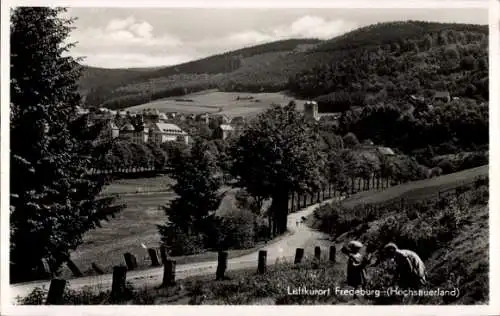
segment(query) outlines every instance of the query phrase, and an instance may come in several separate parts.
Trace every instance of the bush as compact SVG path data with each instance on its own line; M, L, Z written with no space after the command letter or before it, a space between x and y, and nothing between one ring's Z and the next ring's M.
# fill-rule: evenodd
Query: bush
M359 144L359 141L355 134L351 133L347 133L343 138L343 142L345 147L348 148L352 148Z
M438 167L442 169L444 175L445 174L449 174L455 172L456 168L454 164L448 159L443 159L438 165Z
M489 199L489 189L488 185L486 185L480 187L473 191L473 192L470 199L471 204L484 205L488 203Z
M473 153L465 157L460 166L459 169L462 170L473 168L488 164L489 162L488 152L479 152L477 153Z
M217 218L215 220L213 235L209 237L211 241L209 246L219 249L228 249L232 248L241 249L250 248L255 245L256 233L256 216L248 210L238 210Z
M202 235L196 234L189 234L174 226L160 228L162 233L162 241L166 246L171 256L175 256L196 254L202 252L204 248L204 239Z

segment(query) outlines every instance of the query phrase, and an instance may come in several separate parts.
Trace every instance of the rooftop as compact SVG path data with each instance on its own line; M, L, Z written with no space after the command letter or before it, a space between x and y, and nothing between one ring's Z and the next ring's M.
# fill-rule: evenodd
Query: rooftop
M219 127L224 131L233 131L234 129L231 125L225 124L221 124Z
M135 129L133 125L129 123L127 124L126 124L120 129L123 131L135 131Z
M387 147L378 147L377 149L381 154L386 155L395 155L394 151L391 148Z
M157 129L165 133L171 133L182 134L186 134L181 128L174 124L168 123L154 123L154 127L155 125Z

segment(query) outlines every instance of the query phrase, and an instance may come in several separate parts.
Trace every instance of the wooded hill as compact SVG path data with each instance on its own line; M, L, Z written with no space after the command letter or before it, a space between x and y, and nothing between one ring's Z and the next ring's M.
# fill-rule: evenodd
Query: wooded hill
M367 26L326 41L299 39L286 40L242 49L179 65L151 70L107 70L88 67L80 83L82 91L86 92L86 102L88 106L102 105L111 108L123 108L144 103L151 100L214 88L224 91L268 92L287 90L298 97L318 99L321 111L336 111L345 109L345 105L362 105L401 99L411 93L429 97L436 91L448 91L453 96L459 96L482 100L488 100L488 25L451 24L410 21L382 23Z

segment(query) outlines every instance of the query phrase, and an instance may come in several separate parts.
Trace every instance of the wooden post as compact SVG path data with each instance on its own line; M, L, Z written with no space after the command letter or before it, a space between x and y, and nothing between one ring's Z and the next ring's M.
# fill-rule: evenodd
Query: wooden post
M98 265L96 263L92 263L91 266L94 271L98 274L100 275L104 274L104 270Z
M290 208L290 212L294 212L294 192L292 192L291 195L291 201Z
M258 274L264 274L266 271L267 251L266 250L260 250L258 256Z
M320 263L321 257L321 248L318 246L316 246L314 250L314 257L313 266L314 268L318 268Z
M137 261L134 255L130 253L125 253L124 255L126 263L128 270L134 270L136 267L137 269Z
M175 284L176 261L172 260L166 260L164 266L164 273L163 278L162 287L167 287Z
M114 299L118 299L122 298L125 293L126 287L126 279L127 267L122 265L123 266L117 266L113 267L112 285L111 296Z
M321 191L319 190L318 189L317 195L317 199L316 203L319 203L321 200L321 196L320 195Z
M336 249L335 245L331 245L333 246L330 246L329 259L330 262L334 262L335 264L336 260Z
M160 253L162 264L166 264L167 260L167 251L166 246L162 245L160 247Z
M296 252L295 257L294 264L299 264L301 261L304 255L304 249L302 248L296 248Z
M148 248L148 253L150 257L151 261L151 266L159 266L160 264L158 258L157 252L156 249L150 248Z
M82 273L76 265L71 259L68 259L66 263L68 267L71 271L74 276L77 277L82 277L83 275Z
M220 280L224 279L225 272L227 268L228 256L228 252L224 251L219 251L218 256L218 264L216 272L216 280Z
M47 305L62 304L63 302L63 297L64 291L66 284L66 280L60 279L53 279L51 281L49 290L46 302Z

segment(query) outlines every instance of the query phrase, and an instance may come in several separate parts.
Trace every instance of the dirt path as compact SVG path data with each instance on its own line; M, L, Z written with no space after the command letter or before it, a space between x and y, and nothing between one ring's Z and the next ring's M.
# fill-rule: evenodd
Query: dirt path
M267 250L267 260L268 264L273 264L280 259L289 259L294 257L296 248L305 248L306 256L312 254L314 250L314 246L322 246L326 247L331 243L328 239L328 235L314 230L308 227L304 223L297 225L297 221L300 221L302 216L306 217L312 213L320 204L331 202L333 199L317 204L312 205L298 212L288 215L288 228L291 234L286 237L271 243L266 246L250 254L228 260L228 270L234 270L257 267L258 251L261 250ZM127 273L127 279L134 287L155 286L161 284L163 273L163 267L159 267L138 271L131 271ZM95 291L111 289L112 280L112 274L104 274L106 275L77 278L69 281L67 287L76 290L85 287L89 287ZM176 279L181 279L192 276L211 274L215 274L217 265L217 261L211 261L188 264L178 265L176 269ZM15 298L19 296L23 297L28 295L35 287L49 287L50 281L36 281L25 283L15 284L10 286L10 295L12 303L15 304Z

